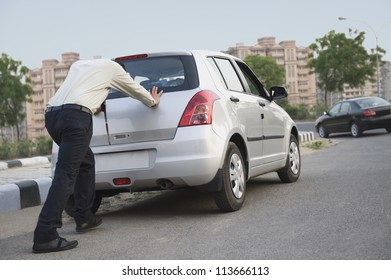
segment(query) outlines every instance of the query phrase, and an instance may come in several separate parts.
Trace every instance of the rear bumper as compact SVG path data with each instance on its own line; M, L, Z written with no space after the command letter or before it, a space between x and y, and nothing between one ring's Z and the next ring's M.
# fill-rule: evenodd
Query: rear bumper
M226 144L224 139L215 134L209 125L187 128L178 128L175 138L171 140L159 141L131 144L115 145L92 148L96 158L96 190L105 190L123 188L129 188L133 191L156 189L163 182L168 182L172 183L172 188L203 186L199 189L206 191L210 188L209 183L215 180L221 166ZM127 185L117 186L112 182L116 178L129 178L131 182Z
M360 123L360 127L362 130L366 130L384 128L391 128L391 115L387 115L387 116L372 118L365 118L361 119Z

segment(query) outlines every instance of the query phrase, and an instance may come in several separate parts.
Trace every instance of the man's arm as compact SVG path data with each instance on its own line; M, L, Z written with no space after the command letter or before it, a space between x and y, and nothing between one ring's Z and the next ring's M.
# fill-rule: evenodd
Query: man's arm
M148 91L138 83L132 79L132 77L116 63L118 65L116 68L116 72L114 75L111 83L111 87L124 93L125 94L142 102L147 106L152 107L158 105L160 101L160 96L162 95L163 91L158 92L158 88L154 86L150 92Z

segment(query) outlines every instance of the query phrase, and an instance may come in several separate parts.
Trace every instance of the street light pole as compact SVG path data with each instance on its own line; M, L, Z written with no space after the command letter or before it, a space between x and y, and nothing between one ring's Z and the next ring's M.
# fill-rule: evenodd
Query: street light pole
M378 43L378 37L375 31L370 25L365 22L357 20L349 19L344 17L340 17L337 19L341 21L344 20L349 20L358 22L363 24L367 26L372 31L375 36L376 42L376 47L375 51L376 59L376 69L377 87L377 96L379 97L381 96L380 91L380 71L379 62Z

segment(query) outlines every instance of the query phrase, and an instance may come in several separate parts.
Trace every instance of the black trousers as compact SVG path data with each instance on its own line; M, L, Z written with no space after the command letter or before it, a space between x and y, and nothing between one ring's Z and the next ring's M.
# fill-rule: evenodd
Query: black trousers
M49 190L47 198L41 211L36 228L34 232L34 242L42 243L54 240L59 236L57 229L62 227L62 213L70 194L74 194L75 204L73 210L76 223L82 223L88 220L92 214L91 209L94 200L95 190L95 163L94 156L89 146L92 135L92 116L88 113L80 110L72 109L63 109L45 113L45 125L50 135L54 141L59 147L58 158L51 186Z

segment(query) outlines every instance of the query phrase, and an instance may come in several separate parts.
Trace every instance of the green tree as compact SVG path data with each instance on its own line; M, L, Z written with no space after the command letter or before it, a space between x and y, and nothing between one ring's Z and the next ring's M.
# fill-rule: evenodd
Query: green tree
M22 65L20 61L15 61L6 54L2 53L0 60L0 127L5 126L15 126L16 128L18 142L20 139L20 122L25 119L26 115L24 111L24 106L27 100L30 102L29 96L34 92L29 84L29 79L27 75L29 70L28 68Z
M285 77L285 68L282 66L277 64L276 60L272 57L256 55L248 55L244 60L248 66L252 69L257 77L262 83L267 90L272 86L284 85Z
M318 86L324 93L324 99L327 107L328 95L337 92L342 92L345 84L354 87L359 87L364 85L367 80L373 80L376 72L376 53L369 54L363 46L365 38L365 32L353 31L350 28L349 33L355 37L349 38L343 33L338 33L331 31L323 37L316 39L315 43L311 44L309 47L313 52L310 58L308 65L317 75L318 79ZM377 50L379 54L379 60L385 51L379 47Z

